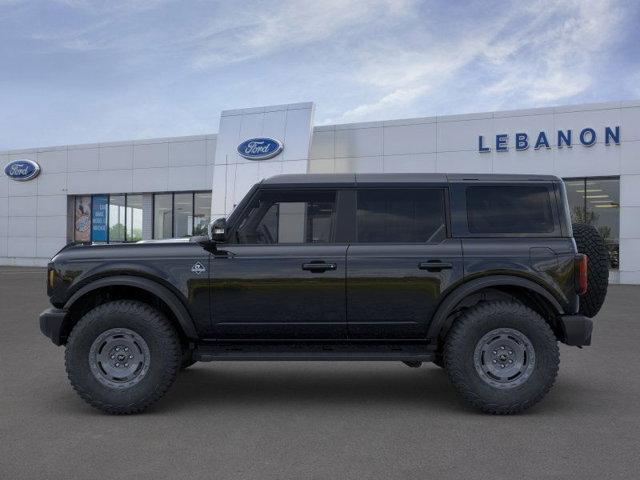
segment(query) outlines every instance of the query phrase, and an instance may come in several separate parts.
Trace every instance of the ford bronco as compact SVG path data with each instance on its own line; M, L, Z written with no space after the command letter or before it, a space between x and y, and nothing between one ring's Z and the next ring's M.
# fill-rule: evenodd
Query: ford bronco
M444 368L454 387L471 406L492 414L515 414L537 403L552 387L559 367L559 342L580 347L591 344L592 320L604 301L608 279L608 254L602 239L592 226L571 224L564 183L555 176L431 174L321 174L313 175L280 175L262 181L252 188L229 217L212 221L208 236L171 241L102 245L69 245L56 254L48 265L47 286L52 307L40 314L40 329L57 345L66 345L66 369L72 386L86 402L106 412L122 414L144 411L165 393L181 370L198 361L312 360L398 361L415 368L428 361Z

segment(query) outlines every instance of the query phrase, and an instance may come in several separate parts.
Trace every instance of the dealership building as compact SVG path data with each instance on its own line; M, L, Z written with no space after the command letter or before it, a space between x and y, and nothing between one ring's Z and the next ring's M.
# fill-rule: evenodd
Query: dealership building
M410 172L550 174L565 178L573 220L593 224L604 236L611 256L611 282L640 284L640 100L606 103L318 126L314 125L314 103L303 103L222 111L217 134L24 149L0 152L0 265L42 265L68 242L133 242L145 239L175 238L204 233L210 219L229 214L252 185L263 178L284 173L379 173Z

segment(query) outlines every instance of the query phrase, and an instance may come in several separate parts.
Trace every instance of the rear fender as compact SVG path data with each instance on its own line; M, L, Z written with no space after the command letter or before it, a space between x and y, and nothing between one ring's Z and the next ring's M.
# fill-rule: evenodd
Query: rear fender
M532 281L521 277L505 275L497 275L473 280L459 286L454 290L448 294L440 304L434 315L428 330L427 337L431 340L437 340L443 331L445 331L449 326L447 320L457 305L466 298L481 290L492 287L519 287L524 288L539 295L545 299L557 315L564 315L564 310L558 300L547 289Z

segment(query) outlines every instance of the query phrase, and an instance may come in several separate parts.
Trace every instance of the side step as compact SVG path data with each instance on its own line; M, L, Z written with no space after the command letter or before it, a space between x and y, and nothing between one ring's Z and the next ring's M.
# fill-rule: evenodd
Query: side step
M260 344L248 343L198 345L194 352L194 359L198 361L410 361L429 362L433 360L434 356L430 346L424 343L368 344L338 344L298 343L266 343Z

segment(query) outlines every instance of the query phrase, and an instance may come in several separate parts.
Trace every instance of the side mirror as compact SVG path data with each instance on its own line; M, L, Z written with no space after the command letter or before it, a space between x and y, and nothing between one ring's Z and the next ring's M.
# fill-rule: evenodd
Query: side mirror
M225 243L227 238L227 224L226 219L223 217L210 222L209 227L209 238L212 242L219 243Z

